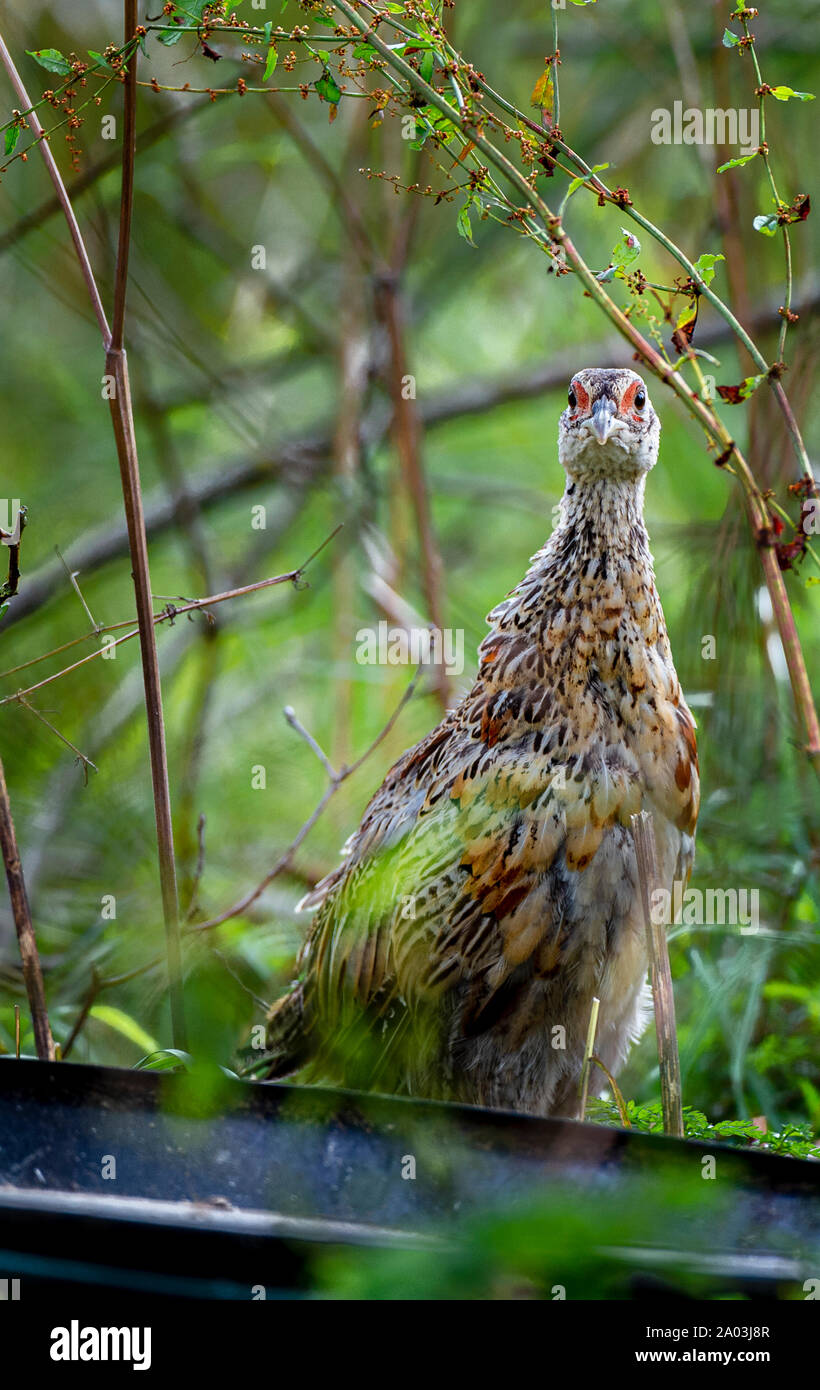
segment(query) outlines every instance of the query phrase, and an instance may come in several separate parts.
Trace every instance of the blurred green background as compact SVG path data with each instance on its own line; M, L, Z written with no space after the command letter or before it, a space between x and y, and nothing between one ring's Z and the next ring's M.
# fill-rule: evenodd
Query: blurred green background
M142 89L127 338L158 610L169 597L197 597L294 569L343 521L344 529L310 566L303 588L277 587L158 629L183 908L196 880L198 816L205 815L205 855L193 921L223 912L268 873L323 794L324 769L282 715L288 704L338 766L366 749L400 698L411 669L356 664L356 631L407 610L429 617L410 490L390 429L390 348L380 307L385 286L355 248L356 215L391 269L407 371L413 373L447 626L465 631L466 666L451 695L469 688L486 613L517 581L548 534L563 482L556 455L557 421L573 369L631 360L569 274L556 280L534 246L505 227L473 217L474 250L456 231L457 203L401 194L362 168L441 187L441 174L403 140L396 116L372 129L364 102L342 99L336 121L314 93L209 97ZM674 928L672 951L685 1101L717 1120L765 1114L770 1125L819 1121L818 786L795 745L801 738L738 487L714 465L692 420L655 384L664 429L660 464L648 482L647 517L677 668L698 722L703 796L694 887L760 890L761 931L742 937L736 927ZM11 163L0 184L4 493L28 506L20 593L0 623L3 672L88 631L88 619L53 551L59 546L97 623L120 622L133 608L100 339L41 160ZM71 752L22 705L0 705L0 738L43 958L55 1039L65 1044L96 971L107 978L131 973L163 949L138 647L135 641L26 698L99 768L85 779ZM713 107L752 105L752 68L719 41L731 6L610 2L561 12L561 127L570 140L690 254L726 253L714 282L774 358L783 272L782 245L751 230L753 216L771 207L761 162L717 176L718 150L651 143L652 111L676 100ZM439 719L438 696L428 680L360 772L344 783L310 836L246 914L186 944L186 1000L191 1050L229 1065L291 973L305 923L293 906L329 868L391 762ZM472 0L447 15L454 40L497 88L525 109L552 42L543 0ZM102 116L121 113L121 92L112 85L78 131L79 172L72 172L60 130L51 143L68 182L105 300L110 305L119 205L118 143L102 139ZM125 1066L170 1038L164 970L160 965L101 992L70 1056ZM81 54L121 39L119 4L8 3L2 30L33 95L54 84L25 51L48 47ZM818 32L810 0L768 0L754 24L765 79L804 90L816 89ZM811 448L819 416L810 391L819 342L812 217L793 228L797 325L789 334L787 388ZM798 475L780 419L766 389L723 415L762 481L795 516L786 488ZM203 58L188 38L165 50L150 36L139 76L191 87L261 81L242 44L211 41L221 60ZM816 161L816 106L769 102L768 139L783 196L806 192ZM581 192L571 201L567 228L594 269L605 268L623 217ZM11 915L0 907L0 1045L13 1048L13 1003L26 1005ZM820 627L810 558L786 579L813 681L820 668ZM658 1097L654 1032L648 1033L620 1079L625 1095L643 1104ZM1 677L0 696L12 694L91 649L91 640L60 657ZM728 340L711 341L717 382L734 384L749 371ZM678 267L646 237L639 265L649 279L669 283ZM277 75L283 86L317 78L311 63ZM562 174L539 185L555 204L567 186ZM719 323L704 307L695 344ZM702 658L706 634L716 637L715 660ZM6 120L17 102L2 78ZM102 915L106 894L116 898L116 919ZM282 22L306 22L292 2Z

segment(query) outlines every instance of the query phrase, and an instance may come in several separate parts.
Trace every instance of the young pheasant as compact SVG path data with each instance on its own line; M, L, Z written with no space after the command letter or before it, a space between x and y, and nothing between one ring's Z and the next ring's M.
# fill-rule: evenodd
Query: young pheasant
M281 1076L308 1064L307 1077L543 1114L577 1114L580 1069L593 994L601 999L596 1052L615 1075L644 1026L648 1005L646 950L629 817L644 808L653 814L661 881L668 889L691 873L699 791L694 725L674 669L642 514L646 475L657 460L660 426L642 379L630 370L585 369L573 376L559 430L559 457L567 476L558 525L516 589L490 613L474 687L432 732L393 766L345 848L344 861L303 902L319 908L299 959L299 979L269 1015L270 1076Z

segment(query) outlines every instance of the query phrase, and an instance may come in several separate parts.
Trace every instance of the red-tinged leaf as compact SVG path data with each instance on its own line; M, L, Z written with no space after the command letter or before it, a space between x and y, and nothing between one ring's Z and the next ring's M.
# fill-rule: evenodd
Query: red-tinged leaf
M698 317L698 299L696 298L693 305L688 306L680 315L676 328L672 335L671 341L677 352L681 355L687 351L693 339Z
M534 108L552 110L554 99L554 90L552 76L552 64L548 64L534 86L531 98L531 104Z
M740 404L750 397L767 375L763 373L755 376L746 377L739 385L723 386L717 386L718 393L723 400L729 404Z
M779 566L782 571L794 569L796 565L804 556L806 551L807 539L806 535L801 531L796 533L795 537L791 542L776 544L775 549Z

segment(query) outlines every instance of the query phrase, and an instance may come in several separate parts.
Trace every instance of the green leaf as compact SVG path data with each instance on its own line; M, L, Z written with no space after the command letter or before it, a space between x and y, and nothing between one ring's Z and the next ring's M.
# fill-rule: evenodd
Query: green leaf
M715 274L716 262L725 260L725 256L722 254L703 253L695 263L695 270L698 276L707 286L711 284Z
M275 44L271 44L268 51L263 77L263 81L267 82L272 75L276 68L278 60L278 54Z
M10 155L14 150L19 138L21 128L17 125L13 124L6 129L5 134L5 152L6 156Z
M621 227L622 236L613 248L611 254L611 262L616 268L623 269L634 261L641 253L641 243L628 229Z
M189 1068L193 1062L193 1057L187 1052L176 1049L161 1049L154 1047L150 1053L135 1063L133 1069L150 1070L166 1070L178 1067Z
M51 48L31 51L27 50L28 55L33 57L41 66L50 72L65 76L72 72L72 66L59 50Z
M471 223L469 213L471 202L466 202L458 213L457 224L457 228L459 236L466 240L470 246L477 249L473 237Z
M740 167L748 163L752 160L758 157L758 152L756 149L753 153L746 155L733 158L718 167L717 172L721 173L733 168Z
M332 105L337 105L341 99L342 94L330 69L325 67L322 76L313 83L314 87L321 99L326 101Z
M113 69L108 61L103 54L93 50L88 50L89 55L97 65L105 67L109 71L113 71Z
M739 46L741 42L740 38L727 28L724 32L722 40L723 46L729 48L735 46Z
M777 233L779 224L776 215L772 214L757 215L753 221L753 225L754 229L767 236L774 237Z
M814 94L804 92L796 91L787 86L779 86L771 88L770 95L781 101L787 101L793 98L803 101L810 101L815 99Z
M589 175L582 175L573 179L570 183L565 196L564 202L582 186L591 175L604 171L610 167L609 162L592 166Z
M158 1043L132 1017L116 1007L103 1004L96 1004L90 1010L90 1016L104 1023L141 1048L152 1053L158 1049Z
M354 48L353 53L354 58L369 62L379 57L377 50L367 43L360 43Z
M553 67L551 62L545 66L543 72L536 82L531 97L530 103L534 108L551 110L554 102L554 86L552 77Z
M432 80L434 67L435 55L432 48L427 48L422 57L419 66L419 72L422 79L429 84Z
M263 35L264 33L264 42L266 46L270 44L273 26L272 21L267 21L264 26Z
M743 400L748 399L766 378L767 374L763 373L745 378L741 383L740 388L740 395Z
M182 23L182 27L170 29L165 33L159 35L160 41L167 46L175 45L181 38L186 30L190 31L192 19L195 23L201 19L206 6L213 0L185 0L184 4L177 7L174 13L170 18L179 18Z

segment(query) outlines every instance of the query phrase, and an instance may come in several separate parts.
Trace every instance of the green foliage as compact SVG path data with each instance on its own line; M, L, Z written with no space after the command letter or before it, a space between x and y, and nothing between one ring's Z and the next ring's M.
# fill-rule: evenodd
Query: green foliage
M58 49L51 48L38 50L27 50L30 56L34 57L39 64L48 71L61 75L69 75L72 70L71 64Z
M820 1159L818 1140L807 1124L795 1125L787 1124L780 1130L768 1131L751 1120L728 1120L711 1123L702 1111L685 1105L683 1112L685 1137L708 1144L711 1140L743 1148L780 1153L791 1157ZM639 1104L630 1099L626 1104L626 1114L630 1128L643 1133L663 1134L663 1115L661 1102ZM622 1119L616 1104L610 1100L593 1098L588 1103L587 1120L607 1125L622 1126Z

